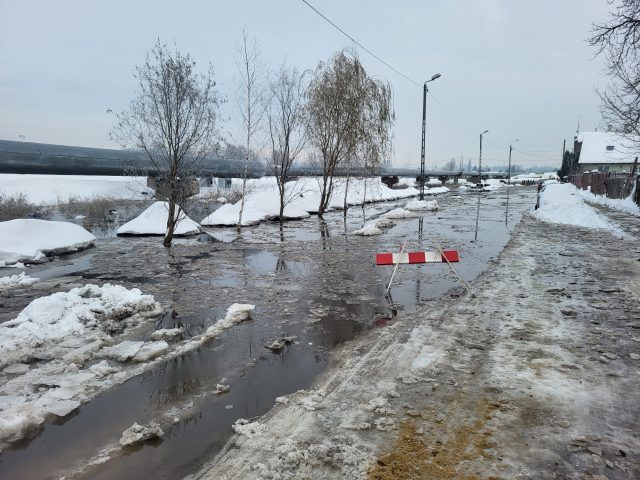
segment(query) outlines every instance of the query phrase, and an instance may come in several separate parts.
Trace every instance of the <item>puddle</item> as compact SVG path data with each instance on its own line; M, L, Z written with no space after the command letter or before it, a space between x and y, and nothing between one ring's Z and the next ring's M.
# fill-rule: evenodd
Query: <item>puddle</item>
M146 293L152 294L165 306L165 314L156 322L155 328L185 327L187 337L201 333L234 302L256 304L253 320L239 324L199 350L167 362L106 392L59 422L47 424L38 436L0 454L0 477L7 479L56 478L82 466L103 447L118 441L121 432L135 422L163 419L163 440L134 449L116 452L110 461L87 469L79 478L110 479L145 477L180 478L196 470L227 442L234 420L262 415L273 406L275 398L312 385L316 376L329 366L329 350L371 328L383 328L390 322L401 321L411 310L459 285L446 264L399 267L391 294L396 305L392 311L383 295L392 268L374 266L375 252L396 251L406 237L412 240L407 249L434 250L436 242L446 249L459 249L461 261L454 266L468 280L472 280L502 249L519 217L534 204L535 191L513 194L506 218L504 194L483 195L476 235L477 196L437 197L442 210L413 219L403 220L381 237L363 238L345 235L375 215L405 203L379 204L363 209L352 209L345 223L341 212L285 225L283 242L277 223L243 230L243 241L181 244L170 250L162 249L157 239L105 239L92 253L82 252L64 263L59 259L41 270L48 276L83 275L86 279L115 280L128 287L138 286ZM277 354L265 349L266 344L285 335L299 338ZM210 393L224 376L232 391L216 397ZM174 415L192 402L194 406L174 424L164 414ZM245 243L246 239L270 241L260 248Z

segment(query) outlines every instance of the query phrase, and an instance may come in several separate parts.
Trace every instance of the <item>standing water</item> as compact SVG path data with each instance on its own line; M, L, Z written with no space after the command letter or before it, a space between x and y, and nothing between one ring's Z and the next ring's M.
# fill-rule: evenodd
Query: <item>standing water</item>
M31 269L31 275L52 280L73 276L75 283L118 283L154 295L167 313L148 329L148 335L156 328L185 327L186 336L199 334L224 314L225 309L233 302L256 304L251 320L237 325L198 350L170 360L106 392L60 420L47 424L38 434L0 453L0 479L84 478L111 479L150 477L161 479L180 478L196 470L219 451L233 432L231 426L237 418L252 418L266 413L274 404L275 398L311 386L317 376L331 364L330 349L388 321L401 321L433 299L450 291L457 296L464 292L447 264L400 265L392 287L393 311L383 296L392 268L375 266L375 253L397 251L406 239L408 250L436 251L437 247L459 250L460 260L454 267L473 286L473 280L502 250L514 225L536 200L533 189L514 189L507 204L504 190L482 195L476 231L477 194L451 194L437 198L440 209L412 219L401 220L382 236L361 238L349 234L363 223L406 202L378 204L351 209L345 221L341 212L331 213L323 221L316 218L287 223L282 232L275 223L244 229L240 237L232 229L224 232L226 242L180 239L170 251L162 248L159 238L100 238L96 248ZM134 422L143 423L158 421L166 434L161 439L121 450L117 445L121 433ZM277 354L264 347L285 335L298 337ZM216 383L230 384L230 392L214 395Z

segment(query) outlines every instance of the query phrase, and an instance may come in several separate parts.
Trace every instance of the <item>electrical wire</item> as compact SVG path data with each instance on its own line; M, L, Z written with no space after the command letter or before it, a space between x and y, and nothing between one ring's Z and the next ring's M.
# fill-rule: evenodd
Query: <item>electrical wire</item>
M382 59L355 39L317 9L306 0L301 1L308 6L329 23L340 32L361 48L379 61L393 71L410 82L418 86L422 86L422 85L401 72Z
M409 77L385 61L369 49L340 27L306 0L301 0L305 4L342 34L362 49L398 75L417 86L422 86L422 84ZM427 92L436 104L445 114L454 125L462 131L473 137L477 137L479 135L466 128L457 121L456 118L445 109L431 92ZM489 138L485 138L486 142L502 150L508 148L503 144L497 143ZM546 158L548 157L531 152L519 150L514 148L513 150L523 154L534 156L541 158Z

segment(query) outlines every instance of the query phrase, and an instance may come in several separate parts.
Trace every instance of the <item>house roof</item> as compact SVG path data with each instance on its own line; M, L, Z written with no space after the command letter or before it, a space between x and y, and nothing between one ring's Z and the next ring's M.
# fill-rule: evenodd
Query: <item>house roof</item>
M640 155L638 147L640 144L640 139L636 140L614 132L580 132L575 140L582 143L580 151L579 164L606 164L633 163L636 156Z

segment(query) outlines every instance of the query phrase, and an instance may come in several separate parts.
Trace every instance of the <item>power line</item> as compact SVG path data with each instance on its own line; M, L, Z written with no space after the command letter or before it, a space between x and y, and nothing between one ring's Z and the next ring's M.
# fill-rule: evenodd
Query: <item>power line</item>
M301 0L305 4L342 34L366 52L397 74L420 88L422 84L409 77L385 61L361 43L312 5L306 0ZM457 121L455 117L444 108L433 94L429 91L428 93L436 104L441 109L454 125L464 132L471 136L476 137L479 135L466 128ZM506 146L497 143L486 137L486 141L496 147L502 149L506 149ZM528 155L537 156L544 158L542 155L537 155L534 153L522 151L514 148L514 150Z
M303 2L340 32L369 54L396 73L412 83L418 86L422 86L422 85L401 72L382 59L370 50L363 45L337 25L331 20L318 10L306 0L301 0Z

